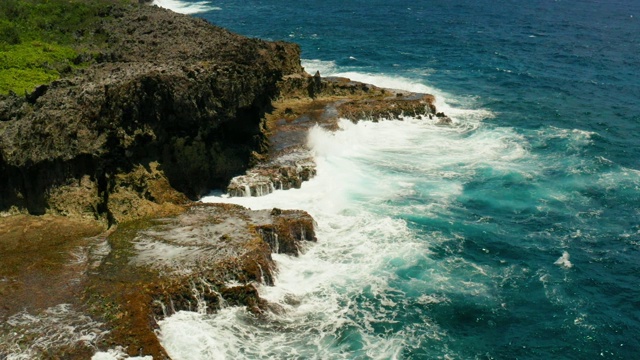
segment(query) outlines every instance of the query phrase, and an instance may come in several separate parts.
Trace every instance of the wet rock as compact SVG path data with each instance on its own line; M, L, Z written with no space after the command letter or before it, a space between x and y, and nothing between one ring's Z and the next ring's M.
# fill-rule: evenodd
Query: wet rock
M155 297L168 306L162 312L166 314L181 310L211 312L227 305L240 304L263 309L263 301L254 300L245 303L237 296L230 300L225 294L232 290L228 283L240 283L246 291L251 283L273 284L276 266L271 257L271 253L298 255L304 246L303 242L316 240L313 219L306 212L290 210L267 210L253 211L236 205L214 204L191 205L184 213L174 217L160 218L129 235L133 249L126 266L151 270L160 277L152 282L163 289ZM256 293L247 298L257 298ZM237 293L241 289L234 289L233 294Z
M445 117L438 117L436 123L436 125L451 125L452 123L452 119L447 116L443 116Z
M451 125L452 123L452 119L442 112L438 112L435 114L436 118L436 125Z
M394 98L387 98L380 100L374 100L366 99L355 101L346 102L338 106L339 116L353 121L368 120L377 121L383 119L399 119L404 116L411 116L416 117L432 113L434 108L433 105L434 98L430 95L420 94L415 94L415 96L406 96L400 94Z
M231 306L239 306L237 305L245 306L252 312L258 314L262 313L263 311L268 305L266 301L260 297L257 290L253 284L246 284L246 285L227 287L222 290L221 297Z
M297 256L301 251L305 241L316 241L314 226L314 222L310 215L305 212L275 209L271 213L271 222L266 224L258 225L256 227L264 241L268 243L272 252L288 254Z
M81 298L90 273L90 250L104 240L103 227L95 221L46 215L42 216L17 215L0 219L0 358L19 358L40 359L47 358L88 359L95 352L95 348L109 331L105 323L90 317L85 313Z
M266 130L269 149L267 156L262 156L253 167L244 174L233 178L227 187L227 195L232 196L262 196L281 189L299 188L303 182L308 180L316 174L315 163L306 143L309 129L314 126L321 126L329 130L336 130L338 119L345 118L355 122L368 120L373 121L402 119L405 115L420 118L427 117L431 118L436 112L435 99L432 95L385 89L339 77L322 78L318 72L314 76L304 73L286 75L279 83L280 97L275 103L275 111L267 115ZM451 119L439 117L442 124Z
M307 181L316 174L315 165L313 158L306 148L300 147L288 148L287 152L279 155L267 162L259 164L247 171L245 175L238 176L232 179L227 189L227 194L238 197L249 196L263 196L273 192L275 190L286 190L294 188L300 188L303 181Z
M109 314L101 320L113 330L107 337L112 343L126 345L130 355L142 348L142 353L163 356L154 334L157 320L181 310L212 313L227 306L245 306L251 313L260 314L275 308L259 296L257 285L272 285L277 270L271 254L275 252L296 255L305 249L304 243L316 240L313 219L304 211L274 209L253 211L237 205L223 204L193 204L177 215L123 223L108 237L109 251L97 267L93 267L84 296L92 313L99 317Z
M197 204L189 207L187 211L175 217L161 218L153 221L152 225L138 231L133 240L135 254L131 259L131 265L153 268L174 277L186 272L190 273L205 268L210 270L213 266L229 272L219 275L221 280L246 282L255 281L272 285L274 265L269 254L273 252L297 255L302 247L301 241L315 241L314 222L310 215L303 211L295 210L261 210L253 211L237 205L221 204ZM218 265L232 258L238 264L243 265L242 270Z

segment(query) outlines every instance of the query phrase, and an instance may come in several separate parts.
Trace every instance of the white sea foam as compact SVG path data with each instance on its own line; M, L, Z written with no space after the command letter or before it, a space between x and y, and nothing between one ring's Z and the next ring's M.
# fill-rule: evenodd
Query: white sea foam
M491 270L457 256L441 262L430 258L432 244L451 240L436 232L416 235L397 212L401 211L419 216L446 215L451 204L461 195L464 184L481 168L527 172L513 163L528 155L523 139L511 129L481 126L487 112L450 109L455 121L469 126L438 127L433 122L407 117L402 121L361 122L357 124L346 121L339 122L340 130L333 133L315 127L309 131L309 144L316 159L318 176L302 184L301 189L279 190L264 197L207 197L204 202L232 202L255 209L305 209L317 220L318 243L307 247L306 252L297 258L274 253L279 271L273 287L262 286L259 290L262 297L281 306L284 312L257 319L241 308L229 307L212 316L184 312L171 316L160 323L162 344L174 360L185 359L267 358L332 359L370 358L377 359L399 358L404 348L419 346L438 347L446 333L428 318L384 334L374 331L381 324L394 324L407 306L448 303L447 294L458 293L494 301L497 308L501 303L485 285ZM353 79L372 82L379 86L434 93L430 88L398 78L352 73L344 73ZM407 272L406 287L397 283L398 272ZM313 62L320 68L331 69L335 64L328 62ZM393 202L406 202L406 206L398 207Z
M76 311L68 304L60 304L33 315L25 311L11 316L5 323L0 324L0 358L11 360L33 359L45 357L48 352L75 346L81 344L89 346L94 346L106 335L107 331L103 329L102 324L95 321L85 315Z
M337 73L337 65L335 61L327 61L316 59L302 59L301 63L305 70L307 72L311 74L315 74L318 70L322 76L333 76L333 74Z
M554 264L562 267L568 269L573 267L573 265L570 261L570 254L566 251L564 251L561 257L557 259L554 263Z
M123 347L116 347L116 348L105 351L98 352L92 356L91 360L153 360L153 356L139 356L129 357L124 351Z
M170 0L154 0L153 4L173 11L178 13L185 14L192 14L208 12L208 11L221 10L221 8L213 5L211 1L200 1L194 2L190 1Z
M205 317L197 313L180 311L174 315L168 320L161 321L160 325L162 332L160 336L160 340L172 359L200 359L223 360L229 358L226 354L226 350L221 346L224 345L228 348L237 348L240 344L236 343L242 340L236 334L230 333L225 333L224 327L216 327L212 326L207 322ZM218 320L220 323L229 311L223 308L218 315ZM232 323L233 319L227 322Z

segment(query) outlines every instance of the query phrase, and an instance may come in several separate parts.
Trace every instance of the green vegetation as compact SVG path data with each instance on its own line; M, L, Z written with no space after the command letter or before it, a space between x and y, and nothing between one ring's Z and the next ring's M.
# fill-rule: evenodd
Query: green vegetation
M36 41L5 46L0 53L0 93L7 93L11 90L17 93L22 93L31 91L36 86L40 84L48 83L56 79L63 73L71 70L73 65L73 61L78 55L74 49L70 47Z
M100 30L101 21L110 15L109 7L115 4L131 2L130 0L0 0L0 95L13 91L20 94L31 91L38 85L50 82L79 66L83 66L93 56L80 56L96 51L105 40L104 35Z

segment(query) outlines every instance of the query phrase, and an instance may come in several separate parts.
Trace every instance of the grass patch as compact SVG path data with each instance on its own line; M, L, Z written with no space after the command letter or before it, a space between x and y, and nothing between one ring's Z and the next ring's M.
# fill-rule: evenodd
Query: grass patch
M5 46L2 52L0 52L0 69L23 68L27 68L48 67L53 68L55 64L63 63L71 66L73 60L79 54L71 47L37 41L30 42L16 45Z
M55 72L49 72L43 69L9 69L5 70L0 70L0 94L8 94L11 90L17 94L31 93L38 85L49 83L59 78L59 74Z
M100 30L102 22L109 19L112 7L121 4L130 4L132 0L0 0L0 94L6 94L13 91L19 94L33 90L36 86L50 82L79 66L88 64L80 63L77 59L92 59L92 56L79 57L83 54L90 54L104 47L106 39L104 32Z
M72 47L45 43L36 41L14 45L5 45L0 52L0 92L5 94L11 91L21 94L32 91L38 85L48 83L58 78L63 74L70 71L75 67L74 60L78 57L78 53Z

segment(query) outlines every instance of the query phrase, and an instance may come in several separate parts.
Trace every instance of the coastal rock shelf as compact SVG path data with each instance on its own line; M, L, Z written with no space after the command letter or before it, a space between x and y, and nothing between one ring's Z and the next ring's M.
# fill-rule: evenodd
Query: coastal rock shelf
M443 113L437 112L434 104L435 98L431 95L382 88L338 77L322 78L318 72L314 76L304 73L287 75L278 85L281 91L279 99L273 103L275 110L267 114L267 136L270 152L265 156L257 156L257 164L243 175L234 177L227 187L227 194L232 197L255 196L267 195L275 190L283 190L300 187L303 181L307 181L316 174L315 163L306 145L306 137L311 127L317 126L336 131L338 119L343 118L355 122L362 121L399 120L404 116L433 119L437 125L450 125L452 121Z
M158 320L181 310L212 313L226 306L244 306L258 317L273 306L260 297L256 288L257 284L272 285L278 268L270 255L276 253L296 256L305 249L305 243L316 241L313 218L305 211L276 209L253 211L237 205L219 204L193 204L177 214L129 222L96 236L89 236L100 229L94 224L49 216L32 219L21 215L0 223L0 230L4 234L0 246L6 267L0 268L0 292L4 293L0 301L0 340L0 355L14 354L15 349L25 349L21 354L33 358L42 358L52 354L67 358L87 359L97 348L105 350L114 344L125 346L126 353L152 355L156 359L167 358L154 333ZM28 223L31 227L21 228L20 223ZM56 328L55 323L70 325ZM26 262L30 263L29 269L22 268ZM45 325L47 334L41 334Z
M270 254L279 253L297 256L304 248L304 242L316 241L313 218L304 211L278 209L253 211L237 205L221 204L194 204L176 216L164 217L125 224L109 237L111 251L89 282L90 305L97 309L111 303L119 304L115 329L110 335L115 343L126 344L132 349L145 346L145 353L163 354L153 332L157 320L181 310L212 313L226 306L245 306L257 316L271 306L258 295L256 284L272 285L277 268ZM132 341L131 338L148 340Z

